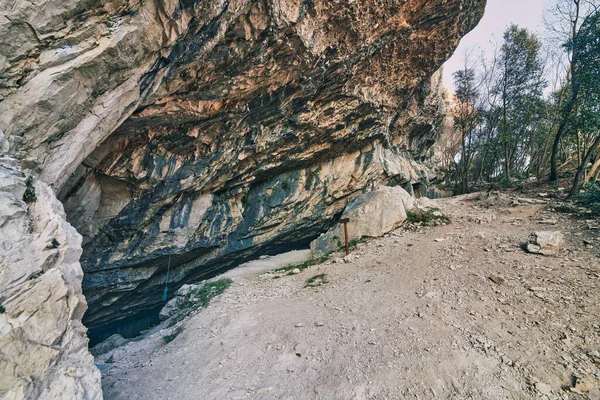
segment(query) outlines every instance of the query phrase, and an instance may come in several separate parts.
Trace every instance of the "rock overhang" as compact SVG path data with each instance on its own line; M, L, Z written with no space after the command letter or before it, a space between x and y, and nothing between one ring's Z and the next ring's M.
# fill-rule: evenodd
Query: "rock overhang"
M90 305L87 320L93 327L108 323L111 318L132 316L155 304L154 293L165 281L165 256L176 255L175 285L206 276L269 247L269 243L303 243L325 229L353 196L380 183L403 184L429 180L429 170L418 161L426 159L444 112L439 79L430 79L482 14L485 1L373 1L353 2L309 1L154 1L142 3L107 1L82 13L79 2L68 3L63 18L75 17L71 28L45 23L32 25L37 32L54 31L47 41L32 41L29 57L63 49L52 64L39 62L36 68L23 67L26 57L12 57L7 75L15 84L2 92L0 128L6 132L16 156L33 159L41 178L58 190L71 221L84 236L85 286Z

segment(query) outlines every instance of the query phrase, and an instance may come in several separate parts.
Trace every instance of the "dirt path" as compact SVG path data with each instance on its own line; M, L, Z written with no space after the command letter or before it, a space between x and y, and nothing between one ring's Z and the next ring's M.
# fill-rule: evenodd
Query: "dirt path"
M237 278L225 294L187 321L183 333L166 345L158 335L116 350L113 367L103 373L104 390L106 399L522 399L535 398L564 399L600 399L600 271L597 236L579 223L559 216L558 226L541 225L539 219L546 219L539 205L509 207L510 200L500 200L488 209L485 202L468 200L464 197L438 201L441 209L453 219L450 225L408 231L402 228L388 236L359 246L355 253L359 258L351 263L326 263L277 280L267 274L249 278ZM560 230L567 235L567 248L559 258L526 254L518 246L535 230ZM305 287L307 278L325 273L328 282L318 287ZM574 376L579 377L581 394L561 387L570 387ZM488 278L492 273L505 279L500 285Z

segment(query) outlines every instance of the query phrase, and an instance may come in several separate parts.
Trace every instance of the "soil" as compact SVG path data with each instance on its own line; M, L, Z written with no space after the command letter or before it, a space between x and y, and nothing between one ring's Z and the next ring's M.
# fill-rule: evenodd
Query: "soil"
M167 344L158 333L115 350L103 375L103 388L106 399L533 399L600 399L600 274L598 230L589 230L588 222L550 211L547 204L513 204L518 196L504 194L481 200L472 195L434 201L452 221L449 225L432 227L403 227L385 237L359 244L348 264L333 256L326 262L275 280L272 273L236 275L231 288L185 322L183 332ZM533 231L560 230L566 235L566 247L557 258L528 254L520 248ZM323 274L322 278L307 287L309 278Z

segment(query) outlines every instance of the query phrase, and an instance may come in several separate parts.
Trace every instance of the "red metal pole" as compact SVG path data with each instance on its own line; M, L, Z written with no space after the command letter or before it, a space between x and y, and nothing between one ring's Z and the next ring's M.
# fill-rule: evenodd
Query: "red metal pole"
M349 246L348 229L348 222L344 222L345 241L346 255L349 255Z
M345 219L341 219L339 222L344 224L345 243L346 255L349 255L350 251L349 250L349 241L348 226L349 218L343 218Z

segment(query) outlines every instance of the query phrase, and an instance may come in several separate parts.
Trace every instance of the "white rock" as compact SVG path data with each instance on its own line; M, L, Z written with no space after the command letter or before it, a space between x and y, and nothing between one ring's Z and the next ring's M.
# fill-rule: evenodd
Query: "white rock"
M49 186L39 181L35 186L36 201L27 205L21 200L26 187L25 177L10 160L0 158L0 248L11 248L10 252L0 257L0 285L5 312L0 315L0 398L17 399L102 399L100 372L94 365L94 360L87 347L88 341L81 319L88 307L81 288L83 273L79 262L82 238L67 221L62 205L56 198Z

